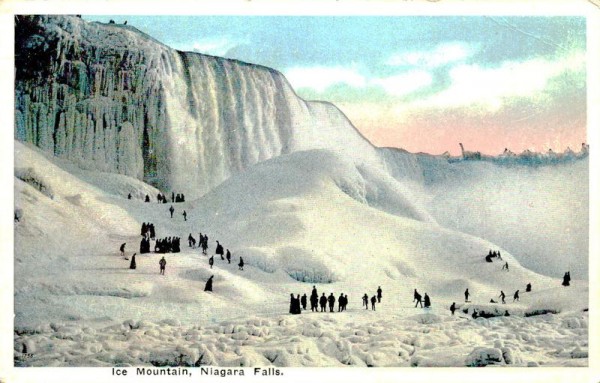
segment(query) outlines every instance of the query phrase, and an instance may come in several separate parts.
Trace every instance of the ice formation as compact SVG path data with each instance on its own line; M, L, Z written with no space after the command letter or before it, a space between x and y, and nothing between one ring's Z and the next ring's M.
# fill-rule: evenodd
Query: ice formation
M18 17L16 24L16 139L34 144L53 155L71 160L85 168L118 173L142 179L164 190L186 190L190 196L203 194L233 174L266 159L299 150L325 148L349 154L359 162L378 163L376 151L358 132L335 106L320 102L307 102L298 98L281 73L268 68L228 59L173 50L128 25L89 23L79 18L68 16Z

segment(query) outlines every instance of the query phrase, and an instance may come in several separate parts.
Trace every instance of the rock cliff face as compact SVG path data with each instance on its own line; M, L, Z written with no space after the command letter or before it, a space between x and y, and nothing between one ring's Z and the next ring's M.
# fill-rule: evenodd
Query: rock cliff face
M90 23L73 16L18 16L15 20L16 90L15 139L33 144L54 155L72 160L81 167L129 175L150 183L166 191L180 190L191 196L201 195L233 174L263 160L290 152L309 149L330 149L351 156L358 163L381 164L375 148L361 136L341 112L332 104L304 101L298 97L281 74L274 70L233 60L173 50L130 26L112 24Z

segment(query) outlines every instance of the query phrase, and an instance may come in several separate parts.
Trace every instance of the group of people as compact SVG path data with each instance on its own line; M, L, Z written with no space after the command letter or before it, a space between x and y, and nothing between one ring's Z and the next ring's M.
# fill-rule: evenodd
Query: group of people
M179 193L175 194L173 191L171 194L171 202L175 202L176 203L181 202L185 202L185 197L183 193ZM157 195L157 202L160 203L166 204L168 201L167 197L163 194L159 192ZM150 197L147 193L144 198L144 201L148 203L151 202ZM132 198L132 194L128 193L127 197L130 201Z
M222 245L221 245L217 239L217 245L216 249L215 254L220 256L221 260L227 260L230 265L232 257L231 253L228 248L225 253ZM203 254L206 254L207 240L209 239L205 236L202 244ZM243 271L244 261L240 255L240 259L238 265L238 269ZM212 270L214 263L214 256L209 257L209 265ZM200 234L200 238L203 238L201 232ZM191 238L191 233L190 236Z
M324 292L319 296L315 285L313 287L310 298L311 311L316 312L327 312L327 307L329 307L329 312L334 312L336 301L338 305L338 313L346 310L348 302L348 294L341 293L337 299L332 292L328 297ZM298 295L290 294L290 314L300 314L302 310L306 310L308 298L306 294L301 297ZM377 290L377 294L371 298L371 306L372 310L375 310L375 304L379 302L380 304L382 297L382 290L380 285ZM363 298L363 305L368 309L369 298L366 292Z
M143 222L142 224L141 231L141 235L144 237L152 238L153 240L156 236L155 233L155 227L153 223L149 223Z
M502 260L501 254L500 251L492 251L490 248L488 255L486 255L485 260L490 263L493 262L492 258L498 258L498 260Z
M329 312L334 312L335 302L336 304L336 298L332 292L328 297L323 292L321 297L319 298L316 286L313 286L310 298L311 311L315 312L319 312L319 306L320 308L320 312L327 312L327 306L329 306ZM290 310L290 314L301 314L300 305L305 311L307 308L307 296L305 293L301 298L299 294L295 297L291 293ZM338 312L345 311L348 303L348 295L341 293L337 299L338 307Z
M155 253L180 253L180 237L167 237L162 239L157 239L155 245L155 250L154 248Z
M416 302L415 307L415 308L419 305L423 308L430 308L431 306L431 302L430 298L427 293L425 293L423 298L418 292L416 288L414 291L413 298L413 302Z

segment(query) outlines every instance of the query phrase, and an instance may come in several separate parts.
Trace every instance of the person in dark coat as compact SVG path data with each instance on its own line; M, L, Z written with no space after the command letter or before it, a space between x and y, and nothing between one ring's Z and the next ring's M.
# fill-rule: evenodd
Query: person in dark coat
M497 253L497 256L499 260L503 260L501 256L501 254L499 250Z
M161 203L162 201L162 195L159 193L158 192L157 199L158 203Z
M243 272L244 268L243 270L244 266L244 262L242 257L240 257L240 260L238 266L240 271L241 269Z
M146 194L145 198L145 202L150 202L150 198L149 195Z
M347 307L348 301L348 297L346 293L344 296L344 301L343 310L341 311L345 311Z
M456 309L456 305L454 301L450 307L451 314L453 317Z
M169 209L169 211L172 219L174 211L174 207L171 205Z
M344 296L342 292L338 298L338 312L341 312L343 310L344 304Z
M427 293L425 293L424 298L424 307L427 308L431 307L431 303L430 298Z
M329 306L330 312L334 312L333 311L336 299L335 298L333 294L332 292L327 299Z
M202 253L206 255L207 254L207 250L208 248L206 236L203 238L202 245Z
M310 299L311 305L311 311L316 312L318 312L318 303L319 299L318 296L313 296L312 294Z
M163 275L165 274L166 262L165 257L164 259L164 255L159 262L160 270L160 274Z
M295 299L295 313L297 314L301 314L301 299L299 294L298 293Z
M211 256L209 259L209 264L211 269L212 269L214 262L214 256Z
M213 279L214 275L207 280L204 291L208 291L210 292L214 291L212 289Z
M504 316L506 316L506 317L511 315L509 314L508 310L505 310Z
M215 241L217 242L216 253L216 254L220 255L221 259L224 260L223 253L224 255L223 246L218 242L220 241Z
M123 256L125 256L125 249L126 243L124 243L120 246L120 250L121 256L125 257Z
M562 285L566 287L566 286L570 286L570 282L571 278L570 275L570 271L569 271L564 274Z
M289 313L292 314L296 314L295 301L296 299L293 294L290 294L290 304Z
M368 311L368 301L369 299L367 294L365 293L363 297L362 296L363 304Z
M135 258L136 254L135 252L132 256L129 269L136 269L137 265L136 267L136 262Z
M520 300L519 295L519 290L518 290L514 293L513 298L513 303L514 301L518 301Z
M379 304L381 302L382 294L382 290L380 286L379 286L377 290L377 300Z
M371 298L371 306L373 311L375 311L375 305L377 301L377 299L375 295L372 297Z
M228 248L226 251L226 258L228 262L229 265L231 262L231 254Z
M416 288L414 291L414 297L413 301L416 301L415 308L420 304L421 306L421 308L423 308L423 304L421 298L422 298L420 294L416 291L418 290Z
M508 273L509 269L509 266L507 261L504 265L503 264L502 270L506 270Z
M532 291L532 287L531 283L528 283L526 286L526 292L530 292Z
M192 247L192 242L193 238L191 232L188 237L188 243L189 247Z
M146 223L147 222L143 222L142 224L141 231L141 236L145 236L148 229L148 227Z
M502 290L501 293L499 296L501 299L503 304L507 303L505 301L505 294Z
M485 261L489 263L490 263L494 262L492 260L492 256L493 255L489 254L485 257Z
M172 192L172 196L171 197L172 203L175 202L175 196L174 192Z
M132 198L132 196L130 192L127 197L130 201Z
M184 210L182 214L184 218L184 221L187 221L187 214L185 210Z
M302 309L305 310L306 310L307 304L307 295L305 294L301 297L301 301Z
M464 293L465 298L465 302L469 302L469 300L468 299L470 294L468 288L467 288Z
M326 312L327 298L325 295L325 293L322 293L322 295L320 298L319 303L321 308L321 312Z

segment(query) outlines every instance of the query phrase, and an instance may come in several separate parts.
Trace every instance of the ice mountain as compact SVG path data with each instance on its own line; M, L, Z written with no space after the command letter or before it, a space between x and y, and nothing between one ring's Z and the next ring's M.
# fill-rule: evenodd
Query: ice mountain
M73 16L20 16L15 19L16 85L16 139L34 144L49 153L73 161L83 168L119 173L137 178L164 190L185 190L188 196L201 195L231 176L251 165L282 154L309 149L327 149L351 155L359 163L379 163L378 154L336 107L329 103L304 101L296 95L282 74L272 69L243 62L172 49L130 26L114 24L91 23Z

